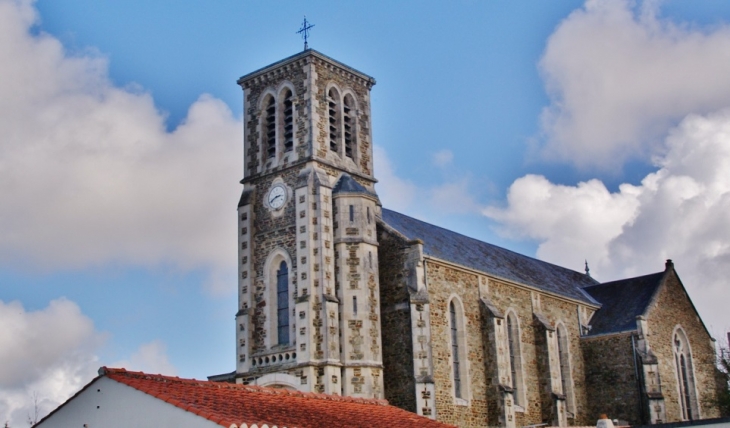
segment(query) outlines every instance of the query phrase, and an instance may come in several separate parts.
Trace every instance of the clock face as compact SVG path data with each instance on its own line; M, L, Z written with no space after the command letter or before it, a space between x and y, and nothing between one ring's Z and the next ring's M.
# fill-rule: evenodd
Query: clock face
M284 186L279 184L272 187L268 194L267 199L268 205L273 209L277 210L281 208L284 204L286 202L287 194L286 190Z

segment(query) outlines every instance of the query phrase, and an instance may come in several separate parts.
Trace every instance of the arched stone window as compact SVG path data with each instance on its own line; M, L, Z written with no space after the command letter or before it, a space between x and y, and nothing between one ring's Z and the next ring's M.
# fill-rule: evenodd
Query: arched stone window
M277 303L277 336L279 345L290 343L289 336L289 289L288 284L289 282L288 267L285 261L281 261L276 277Z
M685 420L699 419L699 410L697 400L697 396L694 379L694 375L692 358L688 340L684 331L681 327L676 327L673 337L673 348L674 354L679 396L679 403L681 411L681 418Z
M465 329L462 305L458 298L454 297L450 301L448 307L449 345L450 343L453 390L453 394L457 404L466 405L468 398L468 387L469 389L467 362L467 354L465 338Z
M294 272L292 272L292 261L287 251L282 248L276 248L267 257L264 269L264 282L266 286L265 298L266 302L264 314L266 333L264 339L266 347L293 345L296 341L296 337L292 335L292 330L295 326L296 321L293 316L294 298L291 291Z
M506 317L507 325L507 334L509 355L509 359L514 400L516 406L525 406L525 400L523 386L522 363L521 350L520 331L518 319L514 311L509 311Z
M273 388L291 390L298 390L301 384L300 379L291 375L283 373L269 373L255 379L251 384L259 386L263 386Z
M458 398L462 398L461 389L461 383L459 349L459 331L456 311L453 300L449 305L450 318L450 322L452 362L453 374L452 372L454 387L454 395Z
M264 102L264 108L262 132L263 136L263 144L267 158L274 158L276 154L276 103L274 98L272 95L268 95Z
M339 153L340 145L341 110L340 103L340 95L335 87L329 89L327 98L328 108L328 134L330 146L330 150Z
M344 98L343 109L344 131L344 142L345 154L347 157L354 158L354 154L356 151L356 110L354 98L351 94L347 94Z
M567 330L563 324L559 323L556 329L560 367L560 375L563 393L566 397L566 405L568 412L575 413L575 402L569 349L569 342Z
M281 98L282 100L283 113L282 117L283 135L283 147L285 153L293 150L294 132L294 121L293 98L293 93L289 88L285 88L282 92Z

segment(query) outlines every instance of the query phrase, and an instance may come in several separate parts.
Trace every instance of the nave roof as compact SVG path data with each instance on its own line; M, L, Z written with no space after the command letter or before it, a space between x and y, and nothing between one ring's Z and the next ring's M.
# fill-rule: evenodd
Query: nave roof
M425 255L460 265L504 279L598 306L598 302L582 289L599 283L588 275L533 258L436 226L390 210L382 208L382 222L409 240L420 239L423 243L423 251Z

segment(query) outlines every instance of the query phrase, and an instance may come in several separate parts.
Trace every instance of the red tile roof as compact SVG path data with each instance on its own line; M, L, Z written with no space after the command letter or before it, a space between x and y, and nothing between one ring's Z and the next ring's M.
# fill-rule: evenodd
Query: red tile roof
M105 376L207 419L227 428L257 425L282 428L347 427L398 427L441 428L450 426L389 405L386 400L365 399L244 385L187 379L102 367L99 372L101 376Z

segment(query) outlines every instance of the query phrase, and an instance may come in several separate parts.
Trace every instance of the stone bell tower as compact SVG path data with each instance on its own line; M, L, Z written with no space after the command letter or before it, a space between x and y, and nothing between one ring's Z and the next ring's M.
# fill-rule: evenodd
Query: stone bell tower
M380 205L374 187L370 110L370 89L375 83L374 79L316 51L309 49L242 77L238 81L244 92L244 188L238 207L239 228L239 309L236 315L237 347L236 382L369 398L383 398L382 355L375 215Z

